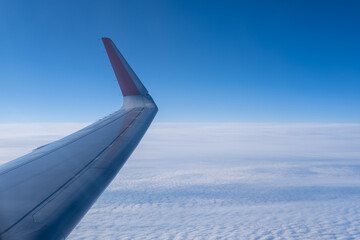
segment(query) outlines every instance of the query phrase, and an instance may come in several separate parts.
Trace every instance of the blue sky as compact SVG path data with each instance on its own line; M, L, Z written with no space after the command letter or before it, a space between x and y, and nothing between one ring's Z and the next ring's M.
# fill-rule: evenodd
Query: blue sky
M121 106L121 95L100 38L106 36L112 39L149 90L161 109L155 121L166 122L325 122L360 122L360 33L359 29L360 19L358 12L360 4L356 1L154 1L14 1L2 0L0 6L0 123L27 122L90 122L116 110Z

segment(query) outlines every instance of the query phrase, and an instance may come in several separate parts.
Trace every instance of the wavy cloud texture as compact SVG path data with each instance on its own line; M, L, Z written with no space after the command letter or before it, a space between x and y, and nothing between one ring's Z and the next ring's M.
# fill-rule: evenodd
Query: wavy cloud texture
M254 124L232 123L156 123L150 129L137 149L117 177L69 237L70 240L81 239L360 239L360 124ZM47 143L84 126L84 124L27 124L23 125L0 125L0 163L25 153L38 146Z

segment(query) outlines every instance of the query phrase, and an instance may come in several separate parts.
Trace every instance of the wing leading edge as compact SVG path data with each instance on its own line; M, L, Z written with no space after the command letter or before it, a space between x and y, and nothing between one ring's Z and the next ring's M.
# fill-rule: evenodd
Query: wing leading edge
M150 125L158 110L156 105L139 79L115 46L109 38L103 38L103 42L124 97L123 105L120 110L85 128L64 138L39 148L24 156L0 166L0 240L23 239L27 240L40 239L65 239L116 175L138 144Z

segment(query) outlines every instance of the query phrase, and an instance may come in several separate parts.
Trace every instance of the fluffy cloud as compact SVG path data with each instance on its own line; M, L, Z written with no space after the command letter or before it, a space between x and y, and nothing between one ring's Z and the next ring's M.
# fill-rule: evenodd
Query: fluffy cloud
M70 240L81 239L356 239L360 238L360 125L352 124L255 124L221 123L154 123L137 149L117 177L69 237ZM31 125L0 125L1 136L0 141L1 155L0 160L5 161L62 136L82 127L84 124L35 124Z

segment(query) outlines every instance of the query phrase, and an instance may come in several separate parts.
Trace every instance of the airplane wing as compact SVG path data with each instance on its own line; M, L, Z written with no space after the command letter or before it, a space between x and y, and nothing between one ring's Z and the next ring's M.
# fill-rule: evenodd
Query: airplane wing
M26 155L0 166L0 240L65 239L82 218L120 170L143 136L150 125L158 110L156 105L141 82L113 43L109 38L102 38L103 42L122 92L124 101L120 110L94 123L87 127L64 138L39 148Z

